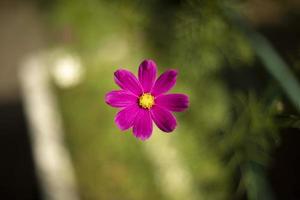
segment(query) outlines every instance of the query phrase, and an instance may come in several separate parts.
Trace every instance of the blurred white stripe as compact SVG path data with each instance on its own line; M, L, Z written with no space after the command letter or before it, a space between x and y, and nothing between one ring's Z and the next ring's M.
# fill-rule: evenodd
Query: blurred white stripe
M74 171L72 166L70 156L64 144L61 117L58 112L56 99L50 84L46 55L39 55L31 57L25 61L20 70L20 78L24 104L30 127L31 137L35 163L37 167L39 180L43 189L44 199L49 200L78 200L79 196L77 192L74 175Z

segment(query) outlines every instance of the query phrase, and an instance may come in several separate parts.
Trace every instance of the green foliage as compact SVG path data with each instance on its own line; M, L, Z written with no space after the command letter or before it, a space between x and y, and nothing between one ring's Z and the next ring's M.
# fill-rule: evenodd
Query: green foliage
M279 116L277 120L280 126L281 127L296 128L300 129L300 116L296 115L281 115L283 116Z

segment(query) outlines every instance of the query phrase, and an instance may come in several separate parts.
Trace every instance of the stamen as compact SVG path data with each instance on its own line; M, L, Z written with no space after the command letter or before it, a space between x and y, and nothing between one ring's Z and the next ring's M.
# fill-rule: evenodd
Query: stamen
M146 109L150 109L154 104L154 96L153 96L149 93L144 93L143 95L139 97L139 104L142 108Z

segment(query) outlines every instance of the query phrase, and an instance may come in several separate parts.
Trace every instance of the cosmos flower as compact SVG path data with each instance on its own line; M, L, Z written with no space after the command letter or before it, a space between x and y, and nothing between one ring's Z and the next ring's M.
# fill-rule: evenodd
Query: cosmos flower
M145 60L139 65L138 76L138 80L134 74L127 70L123 69L117 70L114 74L115 83L122 89L120 90L112 91L106 94L105 99L106 103L113 107L116 107L121 109L117 114L114 121L121 130L126 130L132 127L133 133L136 137L145 140L151 136L153 129L153 120L159 129L165 132L171 132L175 129L177 124L176 119L171 112L181 112L188 108L189 102L188 96L183 94L164 94L167 92L176 84L177 70L168 70L162 74L156 79L157 70L156 63L151 60Z

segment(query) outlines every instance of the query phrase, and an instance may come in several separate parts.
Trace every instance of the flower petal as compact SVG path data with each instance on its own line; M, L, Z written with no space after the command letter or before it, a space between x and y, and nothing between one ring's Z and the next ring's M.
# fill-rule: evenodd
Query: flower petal
M137 104L133 104L133 105L127 107L118 112L115 118L115 122L117 125L121 130L125 130L133 126L134 120L136 116L139 112L140 109Z
M106 94L105 97L105 102L113 107L126 107L133 104L137 102L137 97L135 96L131 93L125 90L119 90L117 91L112 91Z
M144 92L150 92L154 84L156 77L157 69L156 64L154 61L150 60L144 60L140 65L139 67L138 76L140 82L143 88Z
M152 94L155 95L159 95L168 91L174 86L176 82L177 72L176 70L169 70L165 72L156 80L156 81L152 89Z
M153 123L151 118L150 113L148 110L144 109L140 109L140 110L137 116L136 117L133 128L133 133L136 137L142 139L140 140L145 140L149 138L152 134L153 128Z
M150 112L153 120L159 129L160 129L165 132L171 132L175 129L177 124L176 119L171 112L164 108L157 106L153 106Z
M143 93L142 88L139 82L135 76L134 74L127 70L121 69L119 70L118 70L114 73L115 77L115 81L122 89L127 90L133 93L134 94L139 96L139 95Z
M177 112L181 112L188 108L189 104L189 99L187 95L181 94L165 94L167 95L162 95L158 96L155 100L155 104L156 104L161 107L163 107L171 111Z

